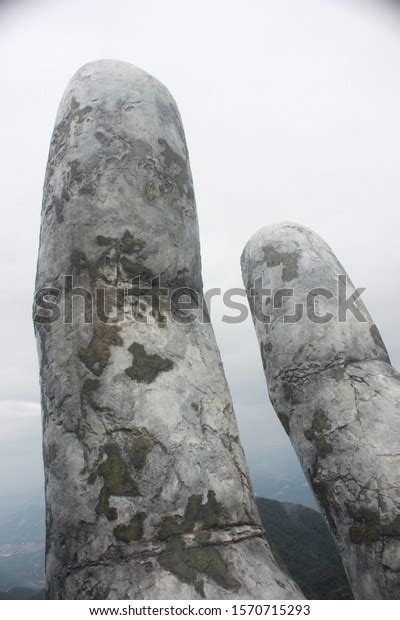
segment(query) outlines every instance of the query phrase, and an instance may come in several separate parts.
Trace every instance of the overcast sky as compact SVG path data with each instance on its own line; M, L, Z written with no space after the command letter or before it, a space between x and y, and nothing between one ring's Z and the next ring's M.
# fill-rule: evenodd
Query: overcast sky
M68 80L83 63L100 58L116 58L138 65L165 83L176 99L183 119L191 160L200 224L205 288L241 286L239 254L250 235L267 223L289 220L309 226L327 240L357 285L366 287L364 298L384 338L395 365L400 361L398 318L400 254L399 247L400 79L400 13L395 2L379 0L204 0L197 2L170 0L16 0L0 3L0 44L2 95L0 99L1 158L3 225L0 229L2 345L0 355L0 494L39 483L41 469L38 371L31 319L31 307L39 232L41 196L48 147L58 104ZM215 306L212 317L233 396L243 443L258 490L262 490L260 480L286 468L298 472L293 450L267 402L267 393L252 323L229 326L221 323L222 307Z

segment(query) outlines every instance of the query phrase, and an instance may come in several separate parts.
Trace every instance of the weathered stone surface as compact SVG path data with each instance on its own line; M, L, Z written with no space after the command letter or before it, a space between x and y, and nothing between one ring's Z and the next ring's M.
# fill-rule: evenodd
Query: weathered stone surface
M165 308L151 313L147 297L134 298L140 319L147 317L148 323L130 318L118 325L110 318L86 323L82 299L77 300L73 322L36 323L41 372L47 516L47 591L50 598L176 599L207 598L302 598L299 590L276 561L263 535L253 496L230 397L212 327L201 322L178 324ZM65 291L64 274L74 275L73 287L102 288L110 317L125 303L116 297L117 288L137 275L146 283L159 274L162 287L187 286L202 294L198 224L185 139L176 105L164 86L139 69L116 61L99 61L85 66L74 76L61 102L51 143L45 183L36 289L51 287Z
M346 273L325 242L310 230L293 224L282 224L261 229L248 242L242 256L243 279L248 292L258 278L262 278L266 292L262 302L260 290L250 299L271 401L291 440L339 547L355 596L363 599L400 598L400 520L400 377L390 364L387 352L377 329L360 298L355 304L366 320L361 322L349 311L344 322L339 319L338 276ZM283 318L294 314L294 303L307 307L307 296L310 310L314 303L317 318L312 321L305 315L296 322ZM329 322L314 322L329 312L335 316ZM261 301L264 314L272 316L270 323L262 322L260 310ZM279 289L293 289L293 298L282 296L289 291L276 294ZM328 300L321 295L321 288L331 291L332 297ZM347 298L354 292L354 286L348 282Z

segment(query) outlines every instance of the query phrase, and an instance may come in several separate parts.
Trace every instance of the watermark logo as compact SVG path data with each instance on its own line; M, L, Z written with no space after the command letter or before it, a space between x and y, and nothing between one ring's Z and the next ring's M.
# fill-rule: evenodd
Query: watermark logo
M202 292L186 286L171 287L161 286L159 275L144 283L139 276L130 282L108 287L96 287L92 290L75 284L72 274L64 276L63 288L43 287L35 293L33 319L36 324L51 324L60 321L71 326L77 320L86 324L97 322L118 325L132 321L144 324L155 323L164 326L170 321L180 324L188 324L196 322L209 323L212 304L215 298L221 298L225 312L221 319L223 323L235 324L245 322L249 315L249 305L254 320L264 324L279 320L288 325L306 320L315 324L324 324L333 321L344 323L351 317L359 322L367 322L368 318L360 297L366 288L354 288L345 274L338 276L333 290L323 287L315 287L307 291L289 287L273 290L264 286L262 278L257 278L247 290L243 288L213 288Z

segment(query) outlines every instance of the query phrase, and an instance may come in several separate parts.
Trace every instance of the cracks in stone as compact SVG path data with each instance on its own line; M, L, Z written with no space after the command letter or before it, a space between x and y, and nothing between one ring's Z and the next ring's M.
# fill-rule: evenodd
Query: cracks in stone
M367 372L366 371L365 376L361 377L357 375L353 375L346 369L346 374L350 377L352 381L365 384L368 387L374 392L369 398L365 398L362 400L369 401L374 398L379 397L385 400L392 406L395 404L388 396L375 388L367 381L367 377L372 376L371 373Z
M353 390L354 400L354 404L356 415L355 417L361 428L364 432L365 429L363 428L362 419L361 420L362 415L360 411L360 408L357 390L351 377L350 375L350 384Z
M289 383L297 383L302 384L310 377L335 369L341 369L345 374L348 366L376 361L381 362L380 358L367 358L360 360L349 358L338 357L324 364L317 362L311 362L302 366L297 365L280 370L273 378L275 380L280 380Z
M396 458L400 457L400 453L377 453L376 456L383 457ZM394 487L392 488L396 488L398 487Z
M190 533L175 537L175 539L182 540L188 549L193 548L225 547L235 543L250 539L257 538L265 539L264 532L261 527L253 524L240 523L210 530L202 530L194 534ZM158 540L154 542L141 541L136 541L128 547L124 547L123 552L119 546L111 545L101 558L86 562L69 566L70 570L82 569L88 567L95 567L99 565L106 566L113 563L117 558L120 564L129 562L133 559L142 559L156 557L163 553L168 547L170 543L170 539Z

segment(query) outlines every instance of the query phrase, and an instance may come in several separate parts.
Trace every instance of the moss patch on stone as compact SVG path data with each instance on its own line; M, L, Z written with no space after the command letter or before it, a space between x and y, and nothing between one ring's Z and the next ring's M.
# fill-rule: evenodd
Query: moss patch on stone
M173 362L156 354L147 354L143 345L134 342L128 349L134 358L131 366L125 369L125 373L132 379L138 382L149 384L154 381L160 372L165 372L169 370L173 367Z
M173 183L172 187L176 188L181 196L185 195L191 199L194 197L193 189L187 171L187 162L177 153L169 145L166 140L160 138L158 142L162 149L161 157L163 165L163 170L167 171L168 177L172 179Z
M141 430L135 436L130 443L129 448L129 459L133 466L138 470L142 469L145 464L148 454L152 449L154 445L154 441L151 436L147 431Z
M305 430L304 433L305 438L310 441L315 441L315 447L318 457L325 458L328 454L332 452L332 447L324 433L331 429L331 424L325 413L322 409L317 409L314 413L311 427Z
M301 389L296 386L293 382L284 381L282 386L283 390L283 394L286 401L292 405L296 405L302 403L302 393Z
M146 518L146 513L142 512L137 512L131 519L129 525L118 525L113 531L114 536L119 540L123 542L128 543L136 541L141 539L143 535L143 524Z
M215 492L209 489L207 496L207 500L205 504L202 503L202 495L198 494L191 495L188 500L183 518L178 515L165 517L160 527L159 536L161 539L165 539L193 532L195 528L200 529L212 529L223 524L223 520L225 516L222 506L216 499Z
M128 469L121 455L119 447L115 444L109 444L105 445L104 449L107 459L98 466L97 475L102 477L104 482L103 487L101 490L98 503L96 507L96 514L101 515L105 515L108 520L115 520L117 517L117 512L115 508L110 507L109 500L111 496L137 496L139 492L136 484L129 474Z
M275 249L273 245L269 244L263 248L264 256L268 267L273 267L282 265L282 278L284 281L288 281L292 280L298 276L298 256L297 252L280 252Z
M322 458L326 458L327 455L332 452L332 447L331 445L324 436L319 436L318 438L317 436L315 443L315 447L319 457Z
M318 409L314 412L312 425L312 429L314 433L322 433L331 429L331 424L328 419L325 413L322 409Z
M163 520L159 532L159 536L162 540L173 537L182 535L185 531L184 526L176 517L170 516L166 516Z
M116 325L110 325L99 322L95 325L93 336L85 349L81 349L78 354L79 358L89 371L90 370L95 376L100 376L110 360L110 346L121 346L123 342L119 334L120 327Z
M217 502L215 492L209 489L207 496L207 501L204 506L201 505L195 517L194 522L199 522L202 524L202 528L207 529L211 529L217 527L220 520L224 515L224 512L221 504Z
M92 106L85 106L84 108L80 108L80 104L74 95L71 99L70 108L66 115L62 119L59 124L55 127L51 143L49 160L53 165L59 153L68 143L71 133L73 124L75 123L80 124L92 110Z
M204 585L204 580L200 577L203 575L211 579L225 590L237 592L242 585L231 575L230 568L223 558L220 553L215 547L185 548L181 541L174 541L165 552L158 557L158 561L162 568L175 575L181 582L193 585L197 593L203 598L205 598Z
M130 231L126 230L123 235L120 242L120 251L125 254L131 254L143 248L147 244L143 240L139 238L134 236Z
M347 510L353 519L354 523L350 528L349 533L350 540L355 544L370 544L380 539L380 517L378 512L372 509L363 507L357 508L350 504L346 504Z
M106 247L115 247L117 242L117 239L112 237L106 237L101 235L97 235L99 236L96 236L96 241L99 246Z

